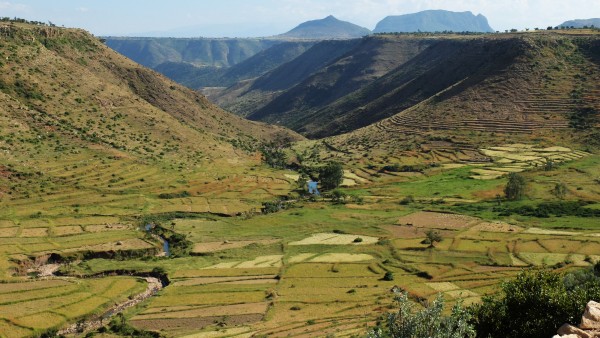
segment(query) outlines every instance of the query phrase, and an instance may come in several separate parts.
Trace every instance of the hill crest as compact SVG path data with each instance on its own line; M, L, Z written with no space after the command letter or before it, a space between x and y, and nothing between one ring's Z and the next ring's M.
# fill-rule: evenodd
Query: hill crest
M276 37L281 38L310 39L347 39L363 37L372 33L369 29L359 26L349 22L340 20L331 15L323 19L313 20L302 23L293 29Z

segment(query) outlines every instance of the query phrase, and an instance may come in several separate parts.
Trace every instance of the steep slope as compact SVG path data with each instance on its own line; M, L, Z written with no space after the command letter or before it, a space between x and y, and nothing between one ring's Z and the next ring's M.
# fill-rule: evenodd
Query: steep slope
M184 62L199 66L227 67L238 63L282 41L274 39L258 39L246 38L242 39L228 38L217 39L205 38L144 38L108 37L104 39L108 47L147 67L153 68L165 62Z
M237 163L240 169L256 164L255 156L242 150L261 140L270 141L277 137L298 138L294 133L262 124L255 124L221 110L193 91L178 85L151 70L144 68L107 48L96 38L81 30L10 23L2 23L0 27L2 57L0 79L0 155L2 166L0 200L26 198L33 195L45 196L75 189L79 193L63 196L73 204L83 204L80 194L90 195L84 202L94 202L92 197L132 194L136 198L162 190L179 189L182 174L198 177L200 168L204 173L223 173L233 169L230 163ZM99 168L115 161L119 163L136 165L140 173L147 173L152 179L130 182L127 188L117 188L118 170L112 173ZM79 182L80 167L102 176L86 185ZM77 175L65 177L75 170ZM179 168L179 175L170 171Z
M344 21L339 20L331 15L323 19L304 22L288 32L277 36L283 38L317 39L344 39L359 38L372 33L369 29Z
M418 40L399 37L366 37L357 46L339 58L323 67L316 72L263 107L253 112L248 117L253 120L276 122L300 130L307 131L304 127L310 124L321 124L330 122L331 116L322 115L318 117L314 114L339 99L367 85L417 55L432 42L428 40Z
M600 26L600 18L593 18L589 19L579 19L566 21L559 25L557 26L560 27L572 27L576 28L593 27L599 28Z
M204 87L225 87L244 80L255 78L283 64L292 60L303 53L312 46L315 42L303 41L296 41L292 42L282 42L262 51L247 59L230 67L198 67L189 63L179 62L166 62L153 68L173 80L190 88L198 89Z
M291 61L251 81L243 81L223 90L213 91L202 91L214 102L228 110L244 116L260 108L265 104L269 102L280 93L299 83L323 67L337 59L354 48L361 42L357 39L351 40L335 40L319 42L307 51Z
M493 32L494 30L490 27L486 18L480 14L476 16L469 12L454 12L442 10L428 10L421 12L396 16L388 16L379 22L373 32L378 33L409 32L441 32L445 31L460 32Z
M332 143L347 151L356 148L369 149L376 146L391 149L413 149L423 147L425 143L445 143L441 147L450 148L458 144L474 146L482 143L511 142L529 142L533 140L545 140L549 143L574 144L592 149L600 145L600 35L564 35L543 33L466 41L444 41L423 53L429 53L443 45L446 55L411 77L402 78L410 73L405 67L423 67L421 61L407 64L357 94L355 101L340 103L339 110L348 109L330 128L341 129L358 121L370 121L374 114L393 116L364 128L333 138ZM370 93L376 95L377 99L369 98Z

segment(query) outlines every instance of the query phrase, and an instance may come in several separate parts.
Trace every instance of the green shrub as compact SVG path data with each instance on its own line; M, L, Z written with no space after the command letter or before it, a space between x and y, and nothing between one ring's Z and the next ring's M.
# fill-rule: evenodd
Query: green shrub
M483 303L474 306L470 309L473 315L473 323L476 329L478 336L494 338L517 337L551 337L563 323L577 324L589 299L597 299L600 295L600 285L596 282L589 282L584 280L580 282L572 282L570 288L567 288L561 275L547 270L531 270L521 272L515 279L502 284L500 292L496 295L483 298Z
M382 279L385 281L392 281L394 280L394 276L392 272L391 271L387 271Z
M403 292L396 296L396 301L398 305L398 311L388 315L386 326L376 328L368 333L368 337L373 338L393 337L398 338L462 338L475 337L475 332L472 326L468 322L470 318L470 313L461 306L460 302L453 307L449 316L442 316L444 305L443 296L440 294L430 305L419 311L415 311L411 302L409 301L407 293Z
M525 179L523 176L516 173L510 173L508 177L508 182L504 189L505 197L509 200L518 200L522 198L524 194L526 183Z
M336 162L330 162L319 170L319 178L321 186L324 190L329 190L337 188L341 184L343 180L343 168L341 164Z

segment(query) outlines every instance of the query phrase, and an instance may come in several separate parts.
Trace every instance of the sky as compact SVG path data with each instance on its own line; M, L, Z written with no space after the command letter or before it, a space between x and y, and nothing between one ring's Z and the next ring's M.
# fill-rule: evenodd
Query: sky
M283 33L308 20L320 19L330 15L372 29L380 20L389 15L400 15L431 9L441 9L455 11L468 11L486 16L491 27L500 31L513 28L520 29L553 26L572 19L600 18L600 0L9 0L0 0L0 17L17 17L35 21L50 22L60 26L83 28L98 36L240 37L267 36Z

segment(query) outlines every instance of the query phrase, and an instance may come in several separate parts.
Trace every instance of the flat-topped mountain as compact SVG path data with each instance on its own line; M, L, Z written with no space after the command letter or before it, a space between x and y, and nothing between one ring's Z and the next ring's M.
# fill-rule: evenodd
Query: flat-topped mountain
M277 36L281 38L317 39L343 39L358 38L372 33L369 29L359 26L349 22L339 20L331 15L323 19L304 22L288 32Z
M476 16L469 12L455 12L443 10L427 10L421 12L395 16L388 16L379 22L373 32L378 33L409 32L442 32L446 31L457 32L492 32L494 31L489 25L486 17L480 14Z

